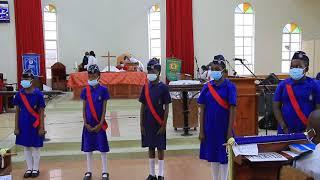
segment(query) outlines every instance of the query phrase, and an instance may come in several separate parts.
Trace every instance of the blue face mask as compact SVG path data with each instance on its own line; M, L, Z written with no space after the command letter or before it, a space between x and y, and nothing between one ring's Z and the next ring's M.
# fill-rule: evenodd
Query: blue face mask
M289 75L290 75L292 79L297 80L299 80L304 77L304 69L302 68L292 68L291 70L290 68Z
M23 88L30 88L32 84L30 80L22 80L20 84Z
M93 80L88 80L88 84L91 86L95 86L99 84L99 83L97 79Z
M150 82L151 80L151 82L156 80L157 78L157 74L147 74L147 77Z
M219 80L222 78L222 71L212 71L210 77L211 75L211 79L218 81Z

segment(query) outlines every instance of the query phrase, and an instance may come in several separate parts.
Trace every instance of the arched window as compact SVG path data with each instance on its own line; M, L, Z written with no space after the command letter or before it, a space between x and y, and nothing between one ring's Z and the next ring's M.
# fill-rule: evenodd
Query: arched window
M44 7L44 28L45 50L46 66L46 70L47 78L51 80L51 66L58 61L57 41L57 22L56 7L50 4Z
M291 24L287 24L283 29L282 42L282 73L288 73L290 68L290 61L295 52L301 50L301 32L302 32L300 28L297 24L293 23L289 23Z
M245 59L244 63L253 71L254 71L254 28L255 30L254 23L254 12L252 6L248 3L244 3L239 5L238 5L235 10L235 56L236 58ZM235 65L235 69L238 73L240 75L249 75L250 73L240 62L236 61Z
M150 10L149 13L148 23L149 35L149 57L150 59L154 57L161 59L161 42L160 19L160 6L158 5L153 5Z

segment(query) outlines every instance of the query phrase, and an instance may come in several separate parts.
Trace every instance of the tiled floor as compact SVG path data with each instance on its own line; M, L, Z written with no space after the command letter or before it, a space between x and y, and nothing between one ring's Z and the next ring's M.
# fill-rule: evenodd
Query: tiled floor
M200 161L197 156L180 156L176 157L170 157L166 158L165 163L165 180L210 180L210 167L208 163L203 161ZM84 174L86 170L85 161L65 161L61 162L51 161L41 161L41 174L38 180L78 180L82 179ZM148 159L132 159L130 160L109 160L108 164L110 175L110 180L141 180L145 179L148 174ZM18 180L23 179L21 177L25 171L23 164L15 165L12 176L14 180ZM101 179L101 164L99 160L94 160L94 170L93 175L95 180Z
M47 134L46 138L50 139L49 143L74 142L80 142L83 124L82 113L82 102L78 101L72 101L70 93L61 97L56 98L47 105L46 112L46 120L45 118ZM140 128L139 124L140 118L139 116L140 112L140 105L138 101L134 99L126 99L124 100L110 100L108 103L107 116L106 118L109 124L108 137L110 141L117 140L136 140L140 139ZM5 114L0 114L0 147L11 147L14 143L15 138L13 134L14 124L14 113L7 113ZM169 115L167 134L167 138L181 138L181 131L176 132L172 126L172 115ZM198 133L194 131L194 137L196 137Z

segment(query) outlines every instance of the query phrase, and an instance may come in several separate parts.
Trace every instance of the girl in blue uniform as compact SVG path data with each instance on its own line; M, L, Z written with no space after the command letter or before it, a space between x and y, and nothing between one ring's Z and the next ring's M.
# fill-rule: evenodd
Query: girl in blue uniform
M199 97L198 102L200 105L200 131L199 138L201 142L200 149L200 159L205 160L211 163L213 180L226 180L228 173L226 147L222 145L232 136L232 129L235 116L237 94L235 85L227 79L225 79L224 75L226 71L225 61L223 55L218 55L214 57L211 68L211 81L204 85Z
M311 78L306 76L309 66L309 59L307 55L301 51L297 51L294 55L291 62L290 71L290 78L286 79L279 84L275 93L273 107L275 115L279 125L278 128L278 134L289 133L300 133L304 132L306 128L307 120L311 112L320 107L320 88L316 81Z
M101 151L102 169L102 180L109 180L109 174L107 168L107 152L109 152L109 147L106 132L107 125L105 119L107 102L110 98L109 93L107 88L99 84L100 71L97 65L90 65L88 68L88 86L82 90L81 97L83 101L83 112L84 126L82 136L82 143L81 150L86 153L87 159L87 171L85 174L84 180L90 180L92 177L92 171L93 151Z
M31 71L25 71L22 76L21 86L23 87L14 97L13 103L16 107L15 124L15 129L14 133L16 136L16 144L24 147L24 154L27 166L27 170L24 175L24 178L33 178L38 177L40 173L39 169L40 155L40 148L43 147L43 142L45 133L44 126L44 115L45 103L43 95L39 89L35 88L32 84L33 79L33 75Z
M171 103L171 99L168 86L158 80L161 72L161 67L157 59L151 59L147 65L148 73L147 77L149 81L146 84L141 93L139 100L141 103L140 118L140 122L142 138L142 147L149 147L149 175L146 180L157 180L155 169L155 147L158 151L158 163L159 169L158 180L164 180L164 150L166 150L166 127L169 110L169 104Z

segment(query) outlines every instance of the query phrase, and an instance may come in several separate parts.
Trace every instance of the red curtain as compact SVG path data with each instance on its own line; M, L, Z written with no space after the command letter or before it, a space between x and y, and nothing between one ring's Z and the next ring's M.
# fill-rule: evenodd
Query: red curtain
M23 68L22 67L22 55L26 53L35 53L40 55L40 69L41 79L44 84L46 81L45 55L44 50L44 41L42 9L41 0L14 0L15 12L16 37L17 55L17 79L20 83Z
M175 57L182 60L182 73L185 73L193 75L194 73L194 50L193 27L192 4L192 0L166 0L166 57Z

